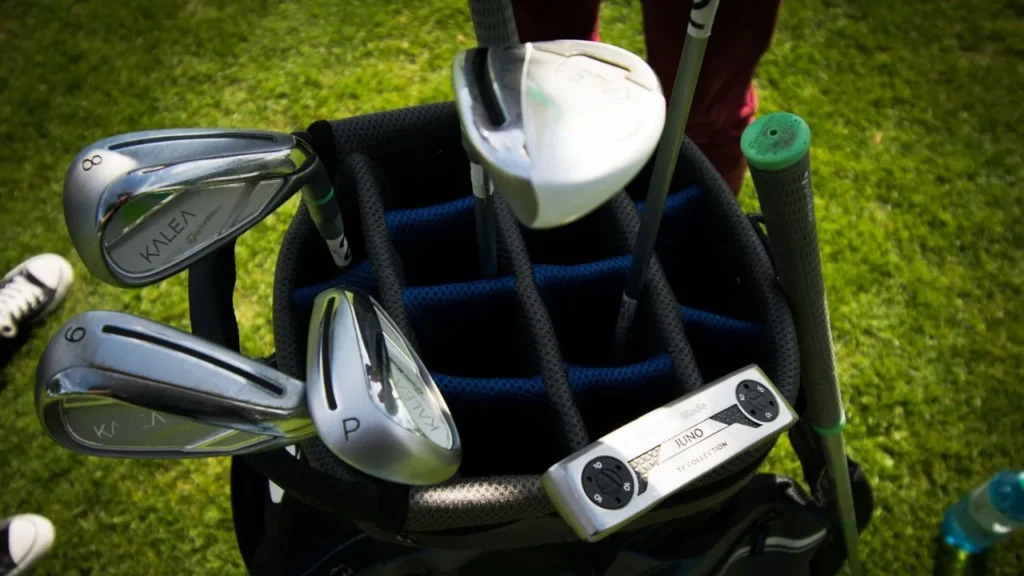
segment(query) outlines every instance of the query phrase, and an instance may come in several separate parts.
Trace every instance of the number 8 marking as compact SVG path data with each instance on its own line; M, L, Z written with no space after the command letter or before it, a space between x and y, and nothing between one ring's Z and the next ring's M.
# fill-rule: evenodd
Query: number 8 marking
M82 169L85 171L89 171L95 166L102 164L102 157L99 155L93 155L92 157L84 159L82 162Z

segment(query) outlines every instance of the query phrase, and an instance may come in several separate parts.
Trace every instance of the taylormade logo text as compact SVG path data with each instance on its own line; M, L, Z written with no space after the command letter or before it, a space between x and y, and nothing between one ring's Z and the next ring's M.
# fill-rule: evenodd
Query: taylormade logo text
M702 402L695 406L686 410L680 412L679 415L680 418L685 420L693 417L699 414L703 411L708 407Z

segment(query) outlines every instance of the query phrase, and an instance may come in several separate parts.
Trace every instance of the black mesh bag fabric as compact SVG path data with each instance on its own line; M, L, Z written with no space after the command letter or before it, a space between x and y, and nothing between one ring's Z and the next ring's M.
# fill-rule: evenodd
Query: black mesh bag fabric
M301 445L302 460L271 454L248 456L246 461L307 505L354 524L380 542L452 549L512 549L578 541L544 496L538 479L549 466L597 438L679 396L749 364L758 364L793 405L797 399L799 374L796 337L791 316L760 238L720 176L691 142L685 141L667 202L654 264L640 302L632 339L620 363L612 360L614 324L646 193L649 166L626 190L580 221L544 232L521 227L497 194L498 276L484 280L478 273L474 214L469 172L454 105L444 103L310 125L305 134L330 171L355 260L343 271L335 267L305 208L300 207L286 235L277 263L273 311L277 366L294 377L305 378L306 336L313 299L324 289L341 286L364 290L380 302L415 346L450 407L463 443L463 462L457 476L437 486L403 487L372 478L340 462L317 438ZM765 446L734 461L668 499L624 533L709 509L746 485L772 446Z

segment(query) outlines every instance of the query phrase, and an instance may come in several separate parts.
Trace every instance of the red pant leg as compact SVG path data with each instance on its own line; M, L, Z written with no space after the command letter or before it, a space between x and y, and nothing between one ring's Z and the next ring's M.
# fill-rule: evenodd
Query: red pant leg
M757 100L751 83L757 63L770 45L781 0L722 0L718 7L690 113L686 132L708 157L737 194L742 184L747 165L738 144L742 132L752 120L757 107ZM643 0L644 29L649 62L660 78L667 97L672 89L686 32L692 0Z
M574 39L599 41L598 26L598 16L600 0L513 0L512 3L520 42L536 42L563 39Z

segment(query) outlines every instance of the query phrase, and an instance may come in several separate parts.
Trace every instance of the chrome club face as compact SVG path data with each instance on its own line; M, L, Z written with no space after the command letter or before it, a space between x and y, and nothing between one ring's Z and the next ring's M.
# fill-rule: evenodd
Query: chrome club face
M316 207L331 199L331 183L322 164L307 144L291 135L273 132L206 129L175 129L131 133L101 140L83 149L68 168L64 189L64 208L67 227L77 251L92 274L109 283L125 286L141 286L154 283L178 272L231 240L261 220L297 191L303 189L318 227L325 232ZM332 250L348 251L339 217L329 222L333 241ZM337 214L336 204L324 204L334 218Z
M323 442L339 458L364 473L398 483L418 485L441 483L451 477L461 464L461 445L456 427L442 396L416 353L379 304L365 294L332 288L320 294L316 299L310 323L307 353L307 396L310 415Z
M37 369L36 406L42 425L56 442L70 450L93 455L136 458L174 458L241 454L294 444L316 434L306 411L304 383L232 351L171 327L123 313L93 310L70 319L48 344Z
M627 51L605 44L575 40L563 40L494 47L482 47L459 52L453 64L453 80L462 130L471 161L480 163L494 182L495 189L505 197L517 219L530 228L548 228L568 224L600 206L632 180L654 152L665 121L665 100L655 73L641 58Z

